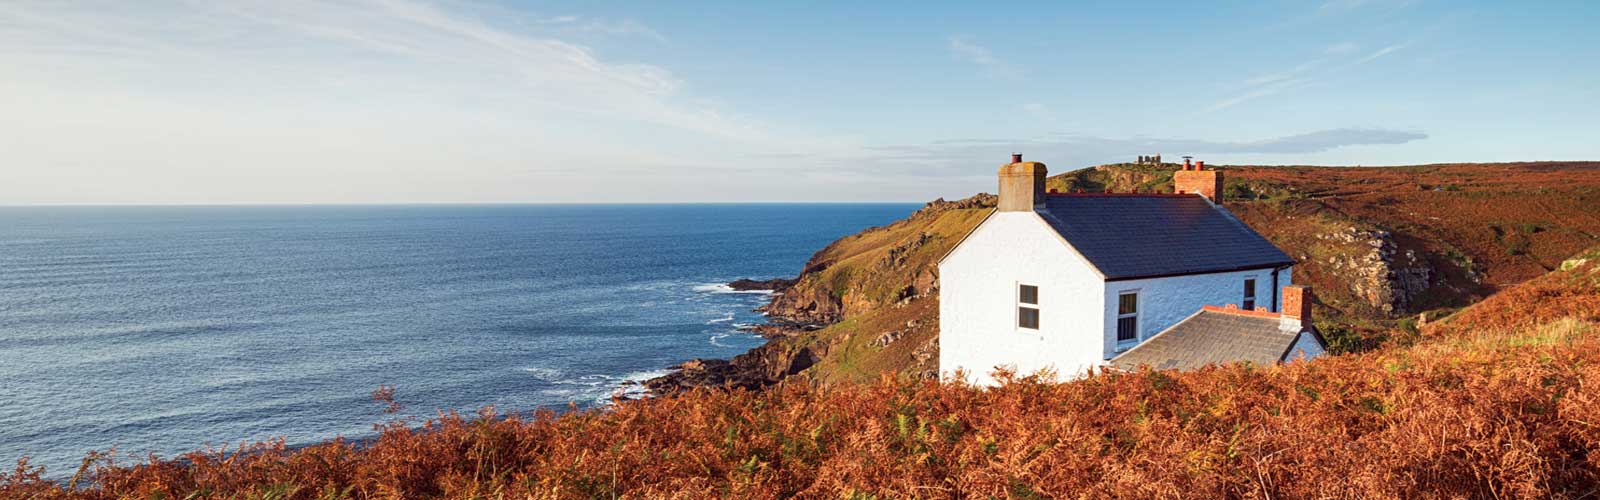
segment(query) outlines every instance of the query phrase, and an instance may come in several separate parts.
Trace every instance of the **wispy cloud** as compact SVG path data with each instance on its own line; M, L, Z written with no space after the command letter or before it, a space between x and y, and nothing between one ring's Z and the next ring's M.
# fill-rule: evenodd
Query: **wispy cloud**
M1346 42L1327 47L1323 53L1328 57L1309 60L1286 70L1264 74L1243 80L1244 89L1239 93L1214 103L1205 110L1209 112L1223 110L1251 100L1276 94L1316 81L1310 76L1315 72L1340 74L1388 55L1405 47L1405 43L1389 45L1362 57L1351 60L1346 58L1360 48L1352 42ZM1330 65L1330 69L1322 70Z
M30 165L7 173L0 197L10 202L179 203L470 201L561 201L682 198L714 199L739 189L707 188L698 174L746 150L808 149L805 132L780 134L696 89L688 79L653 61L638 59L636 45L654 42L641 25L576 16L544 18L506 6L445 0L153 0L136 3L86 0L82 2L22 2L0 9L0 133L0 145L10 165ZM630 168L654 177L650 188L635 187L617 178ZM584 41L601 36L622 36L599 47Z
M432 4L415 0L350 0L325 2L284 0L153 4L137 10L104 9L85 4L47 2L14 6L0 13L0 43L34 63L85 68L137 64L201 78L263 73L275 66L322 74L350 73L348 59L364 66L383 64L430 67L430 72L404 76L416 84L454 87L476 84L462 79L471 74L489 94L504 94L549 108L635 120L719 135L742 136L752 133L752 128L685 94L686 83L667 69L652 64L606 60L588 47L535 32L514 29L488 15L443 10ZM564 15L531 23L568 25L579 30L665 39L659 33L633 21L608 22Z
M1395 145L1428 139L1424 132L1370 128L1337 128L1256 140L1222 141L1177 138L1068 136L1030 140L1015 140L980 138L949 139L920 144L881 145L864 148L857 154L817 159L821 163L839 169L922 176L968 176L983 170L975 167L1002 161L1009 152L1023 152L1034 158L1066 169L1131 158L1136 155L1164 152L1175 158L1178 154L1270 154L1299 155L1317 153L1352 146Z
M1331 45L1324 50L1324 53L1328 55L1337 56L1347 55L1356 52L1360 47L1357 43L1347 41Z
M1407 45L1402 43L1384 47L1372 53L1353 62L1351 65L1357 65L1366 63L1381 58L1405 47Z
M586 18L578 15L565 15L535 20L535 24L556 25L571 28L579 32L626 36L640 36L662 42L666 42L666 37L649 26L632 19L615 20Z
M1418 0L1325 0L1318 8L1318 14L1336 14L1353 11L1365 8L1378 7L1391 9L1405 7L1415 4Z
M1016 70L1012 66L996 57L990 49L974 42L962 36L953 36L948 39L948 47L952 55L958 59L977 65L989 76L1002 77L1016 77Z

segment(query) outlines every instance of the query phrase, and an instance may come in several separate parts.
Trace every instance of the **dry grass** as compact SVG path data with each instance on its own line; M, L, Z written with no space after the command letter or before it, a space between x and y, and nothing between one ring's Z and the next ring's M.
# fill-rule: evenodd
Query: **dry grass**
M0 498L738 498L1583 498L1600 486L1600 425L1600 343L1594 323L1566 318L1534 327L1426 342L1417 346L1273 367L1225 366L1190 372L1101 373L1072 383L1047 383L1023 376L996 390L893 380L821 389L795 383L765 392L709 391L623 404L612 410L519 417L446 415L420 426L393 424L365 446L340 441L291 451L274 442L243 450L198 452L178 459L123 466L101 458L77 490L41 481L25 466L0 480Z

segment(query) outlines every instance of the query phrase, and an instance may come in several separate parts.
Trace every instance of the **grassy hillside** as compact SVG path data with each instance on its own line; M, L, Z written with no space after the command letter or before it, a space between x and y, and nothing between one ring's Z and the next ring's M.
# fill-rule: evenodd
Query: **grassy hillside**
M706 390L622 404L612 410L502 418L487 412L473 420L449 414L419 426L389 424L377 440L362 446L339 441L295 450L271 443L239 452L217 451L135 465L94 461L71 490L42 480L25 463L0 478L0 498L461 498L1364 498L1590 498L1600 485L1600 370L1600 327L1590 306L1600 300L1600 246L1554 266L1556 271L1427 327L1413 345L1389 345L1372 351L1276 366L1227 365L1188 372L1105 372L1060 385L1024 377L996 390L889 378L868 384L788 384L768 391Z
M1556 267L1562 258L1600 241L1600 163L1518 163L1366 168L1224 166L1228 209L1298 260L1295 281L1316 288L1318 325L1340 353L1370 349L1394 337L1410 337L1418 313L1438 317ZM818 253L807 266L796 288L774 303L773 316L832 326L782 341L815 357L802 375L819 382L870 381L886 370L910 377L928 377L937 371L937 334L936 260L977 223L994 200L989 197L952 204L936 203L908 220L845 238ZM1121 164L1072 171L1048 178L1046 188L1061 191L1171 192L1173 165L1157 166Z

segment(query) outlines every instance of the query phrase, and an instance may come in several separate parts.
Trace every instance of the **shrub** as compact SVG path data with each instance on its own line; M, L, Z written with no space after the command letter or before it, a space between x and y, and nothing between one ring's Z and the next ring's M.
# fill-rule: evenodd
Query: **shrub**
M367 444L336 441L295 450L276 442L129 465L98 458L80 489L45 482L24 462L0 479L0 498L743 498L1219 498L1578 498L1600 486L1600 470L1589 452L1600 444L1600 362L1600 342L1590 321L1562 320L1513 330L1478 330L1474 336L1444 336L1409 347L1263 367L1236 364L1183 372L1101 372L1067 383L1001 373L1007 384L993 389L888 378L869 384L822 388L790 383L766 391L706 390L562 415L547 411L526 415L444 414L419 426L391 423Z

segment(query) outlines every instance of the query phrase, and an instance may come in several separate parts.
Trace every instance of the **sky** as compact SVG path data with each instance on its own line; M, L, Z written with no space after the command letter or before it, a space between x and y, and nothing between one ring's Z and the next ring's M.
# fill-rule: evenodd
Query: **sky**
M1367 0L1225 2L585 2L382 0L139 1L9 0L0 11L0 204L512 203L920 201L994 191L996 168L1016 151L1059 172L1148 155L1192 155L1213 164L1400 165L1451 162L1600 160L1600 1L1506 2Z

